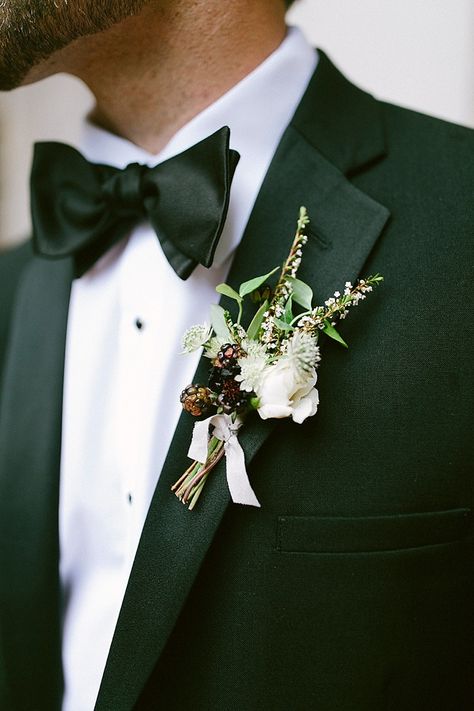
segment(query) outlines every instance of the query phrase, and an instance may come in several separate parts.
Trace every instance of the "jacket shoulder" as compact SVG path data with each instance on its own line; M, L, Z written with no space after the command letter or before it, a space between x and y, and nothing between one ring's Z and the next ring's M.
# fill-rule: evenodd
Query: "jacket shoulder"
M441 177L445 171L451 174L455 173L457 183L469 177L472 182L474 175L474 163L470 158L474 152L474 130L468 127L457 124L385 102L379 102L383 112L386 134L386 138L390 148L395 149L406 158L411 156L410 163L415 163L418 168L428 170L436 170ZM473 186L471 181L471 190Z

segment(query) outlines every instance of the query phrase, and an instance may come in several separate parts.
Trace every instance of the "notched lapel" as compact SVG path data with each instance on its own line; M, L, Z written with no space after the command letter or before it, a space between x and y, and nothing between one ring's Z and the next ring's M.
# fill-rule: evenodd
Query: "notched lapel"
M27 268L20 286L15 309L2 394L0 422L0 526L1 612L8 680L15 700L15 708L59 708L61 695L59 566L58 513L62 394L66 329L72 267L69 259L54 263L34 258Z
M389 210L353 185L340 170L319 153L294 127L290 126L286 131L262 189L234 264L230 281L236 286L235 273L249 271L252 263L253 272L263 272L281 263L287 255L295 229L299 209L302 204L307 208L311 221L299 276L312 286L316 302L321 303L346 281L356 279L390 216Z
M188 465L187 453L193 425L192 419L184 413L179 423L148 514L114 636L95 711L129 711L134 706L168 639L229 503L223 460L215 469L195 510L190 513L170 491L170 487ZM318 300L324 300L346 281L356 278L389 217L388 210L354 187L341 171L343 159L337 167L318 151L312 140L322 136L319 130L312 136L302 120L306 114L300 109L284 135L261 189L242 241L236 254L228 281L236 288L240 282L280 265L286 256L294 234L299 207L305 204L311 217L313 234L308 245L301 276L312 285ZM239 435L250 472L252 458L272 432L277 421L263 421L256 417ZM346 168L353 170L355 166L352 158L358 154L364 161L370 158L369 141L364 137L364 150L347 152ZM206 382L208 362L202 358L194 382ZM382 153L378 137L372 147L372 157ZM312 103L314 90L312 84L308 90ZM380 136L378 124L373 134Z

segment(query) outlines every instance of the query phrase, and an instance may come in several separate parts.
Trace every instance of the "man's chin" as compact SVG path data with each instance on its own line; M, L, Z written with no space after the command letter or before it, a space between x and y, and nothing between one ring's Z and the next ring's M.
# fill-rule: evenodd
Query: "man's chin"
M0 62L0 92L7 92L36 83L53 75L61 70L52 62L47 60L40 62L29 68L18 68L14 71L10 70L6 71Z
M20 86L27 86L33 84L49 77L58 72L59 70L50 65L46 62L35 66L30 69L26 74L21 82Z
M25 73L22 73L17 70L13 71L4 67L0 60L0 92L6 92L11 91L21 86L25 78Z

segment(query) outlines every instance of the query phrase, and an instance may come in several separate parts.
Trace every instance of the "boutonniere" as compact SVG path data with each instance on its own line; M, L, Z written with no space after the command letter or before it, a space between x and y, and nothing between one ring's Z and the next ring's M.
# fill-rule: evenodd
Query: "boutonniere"
M279 267L266 274L244 282L237 292L227 284L220 284L215 290L236 302L236 317L219 305L211 306L211 324L195 325L186 332L183 338L183 354L202 348L211 364L208 385L194 384L185 388L181 395L183 409L195 417L209 416L195 424L188 456L194 461L172 488L181 501L193 509L212 470L222 457L226 458L227 481L233 503L260 506L246 473L244 453L238 440L238 433L251 412L256 411L262 419L291 417L298 425L317 413L319 397L316 387L318 366L321 359L318 341L321 333L348 347L336 328L338 321L346 318L350 308L359 304L384 278L378 274L360 280L354 285L347 281L341 292L337 291L320 306L313 306L313 293L310 287L296 276L307 240L306 231L309 220L306 209L301 206L294 241L274 287L268 283ZM256 313L246 328L241 324L244 299L251 299L255 304Z

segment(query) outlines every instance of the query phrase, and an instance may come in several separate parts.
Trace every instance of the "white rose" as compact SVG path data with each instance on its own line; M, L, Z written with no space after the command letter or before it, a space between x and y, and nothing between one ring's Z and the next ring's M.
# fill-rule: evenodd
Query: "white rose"
M301 378L290 360L283 358L265 370L257 395L259 399L258 413L262 419L293 417L293 421L300 424L308 417L312 416L316 413L319 400L318 390L314 387L317 377L315 367L309 371L306 379L302 382Z

